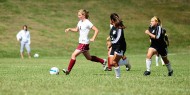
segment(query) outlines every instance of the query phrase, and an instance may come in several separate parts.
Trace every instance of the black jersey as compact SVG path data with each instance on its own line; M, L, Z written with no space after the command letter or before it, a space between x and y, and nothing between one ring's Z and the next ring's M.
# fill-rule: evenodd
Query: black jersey
M166 43L164 39L166 31L165 29L164 29L160 26L155 26L153 27L149 27L150 34L151 33L155 35L155 38L151 38L150 36L151 42L151 47L160 48L166 48L167 47Z
M126 50L126 43L124 35L124 30L122 29L118 29L113 26L110 31L110 37L112 45L112 48L117 48L124 51Z

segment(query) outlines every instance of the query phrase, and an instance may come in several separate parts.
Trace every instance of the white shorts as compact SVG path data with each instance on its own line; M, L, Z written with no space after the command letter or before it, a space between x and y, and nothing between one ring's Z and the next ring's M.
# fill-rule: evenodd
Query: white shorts
M28 54L29 53L31 52L30 45L29 43L25 43L21 42L20 45L20 52L23 53L24 51L24 46L26 49Z
M122 49L120 52L115 52L117 51L113 52L118 55L123 56L124 51Z

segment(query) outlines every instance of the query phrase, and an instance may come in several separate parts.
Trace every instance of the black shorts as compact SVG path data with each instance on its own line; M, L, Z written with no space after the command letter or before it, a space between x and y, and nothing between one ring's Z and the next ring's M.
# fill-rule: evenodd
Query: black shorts
M121 55L124 55L126 50L126 46L123 47L119 46L112 46L112 48L110 54L110 55L114 55L114 52L121 53L123 54Z
M168 51L167 47L163 48L165 47L160 48L162 47L157 47L149 46L152 48L156 49L159 55L160 54L162 56L167 56Z

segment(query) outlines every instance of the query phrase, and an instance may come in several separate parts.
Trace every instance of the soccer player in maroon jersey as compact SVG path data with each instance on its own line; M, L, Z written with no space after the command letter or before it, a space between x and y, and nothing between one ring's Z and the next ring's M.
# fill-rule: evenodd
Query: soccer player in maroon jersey
M76 62L76 57L82 53L86 58L88 60L95 61L93 62L98 62L102 64L104 69L106 68L106 66L107 60L105 59L100 58L96 56L91 56L89 52L89 44L90 42L94 42L96 37L97 37L99 31L98 30L90 21L88 18L89 18L89 13L88 11L84 9L80 9L78 12L78 15L79 21L77 25L77 27L73 28L68 28L64 31L67 32L71 31L74 32L79 32L79 44L75 51L73 52L67 69L63 69L62 71L67 75L70 73L73 67ZM91 29L94 30L94 34L92 38L90 40L88 36L88 35Z

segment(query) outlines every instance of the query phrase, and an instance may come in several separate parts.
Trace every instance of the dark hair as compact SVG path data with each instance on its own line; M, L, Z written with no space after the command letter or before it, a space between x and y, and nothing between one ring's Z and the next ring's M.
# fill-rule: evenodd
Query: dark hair
M110 16L110 20L114 23L116 28L123 28L124 30L125 26L123 25L123 21L119 18L118 14L114 13L113 12Z
M23 25L23 30L25 26L26 28L26 32L28 27L27 26L27 25Z
M162 26L161 20L158 18L157 17L158 23L159 24L157 25Z
M25 26L27 29L27 25L23 25L23 29Z

